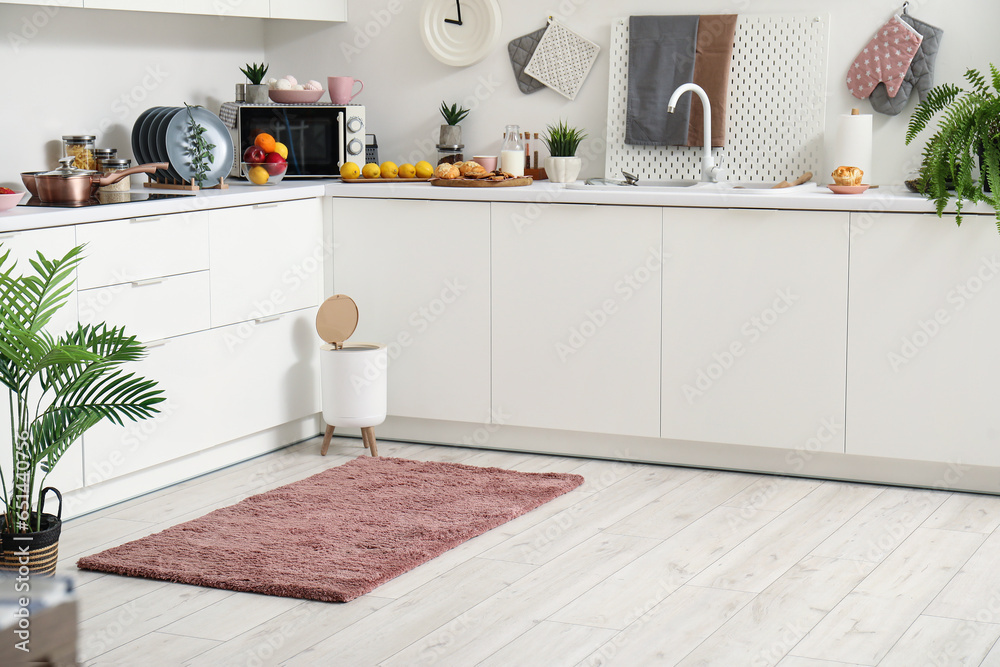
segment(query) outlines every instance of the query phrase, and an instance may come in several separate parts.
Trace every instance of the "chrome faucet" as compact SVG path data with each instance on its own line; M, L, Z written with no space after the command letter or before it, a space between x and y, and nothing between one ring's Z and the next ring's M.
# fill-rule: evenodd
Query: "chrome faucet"
M677 88L672 95L668 103L667 113L674 113L676 104L680 96L685 92L692 91L700 97L703 109L704 131L704 145L702 161L702 180L708 182L719 182L725 180L725 171L715 164L711 149L711 111L709 99L704 89L693 83L685 83Z

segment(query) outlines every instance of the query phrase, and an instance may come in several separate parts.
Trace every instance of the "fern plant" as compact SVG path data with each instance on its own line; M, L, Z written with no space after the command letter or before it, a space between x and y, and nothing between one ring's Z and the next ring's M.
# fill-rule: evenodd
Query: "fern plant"
M49 260L40 253L30 262L34 275L14 276L15 262L9 261L10 251L0 253L0 382L9 390L12 460L9 480L0 469L0 487L3 493L4 514L0 523L0 532L13 533L39 532L42 518L36 494L68 448L91 427L105 419L122 426L124 420L146 419L158 411L155 405L165 400L155 382L124 371L120 365L144 357L145 347L121 328L80 325L57 338L43 330L56 312L65 305L73 290L74 272L82 258L82 245L56 260Z
M996 213L998 231L1000 231L1000 71L990 64L990 81L976 69L968 69L964 77L971 88L967 90L950 83L937 86L929 92L927 98L916 107L910 119L906 139L907 146L926 128L937 114L941 114L937 130L924 146L920 170L919 189L935 203L937 214L941 216L952 197L956 200L956 223L961 224L964 201L989 203ZM977 156L981 159L979 184L974 181L973 170ZM988 185L989 192L984 192L983 184Z

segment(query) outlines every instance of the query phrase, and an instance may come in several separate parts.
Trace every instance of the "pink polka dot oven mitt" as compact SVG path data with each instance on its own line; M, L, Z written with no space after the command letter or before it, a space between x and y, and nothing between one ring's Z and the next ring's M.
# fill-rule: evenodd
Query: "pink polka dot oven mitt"
M882 26L854 61L847 75L847 85L851 93L859 99L867 99L878 83L884 83L890 98L895 96L903 81L907 71L923 39L922 35L901 20L899 16L895 16Z

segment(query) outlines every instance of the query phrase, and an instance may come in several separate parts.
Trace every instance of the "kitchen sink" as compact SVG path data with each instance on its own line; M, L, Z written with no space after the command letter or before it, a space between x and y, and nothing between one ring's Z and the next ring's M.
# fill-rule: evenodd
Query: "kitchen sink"
M697 180L684 180L680 179L652 181L641 181L636 185L626 185L622 182L609 179L591 179L583 183L579 182L567 184L566 189L613 191L626 191L637 189L644 191L654 191L660 189L669 190L692 187L703 183Z
M669 192L683 189L741 195L746 194L768 195L799 194L814 190L819 186L811 182L800 185L783 188L773 188L773 183L725 182L717 183L679 179L671 180L641 181L636 185L632 186L608 179L591 179L587 182L579 182L567 184L566 189L628 193L633 192Z

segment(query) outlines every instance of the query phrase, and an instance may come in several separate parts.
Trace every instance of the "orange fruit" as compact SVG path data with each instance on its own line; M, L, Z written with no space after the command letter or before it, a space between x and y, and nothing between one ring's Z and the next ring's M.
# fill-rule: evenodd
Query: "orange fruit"
M255 145L263 149L267 153L275 152L276 144L277 143L273 136L267 133L259 133L255 139Z

